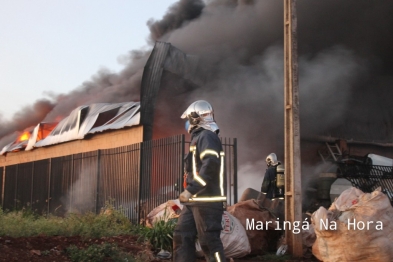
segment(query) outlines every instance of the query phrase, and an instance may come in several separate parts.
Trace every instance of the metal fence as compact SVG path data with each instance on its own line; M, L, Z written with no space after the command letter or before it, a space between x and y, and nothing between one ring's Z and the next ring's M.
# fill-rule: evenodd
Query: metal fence
M177 136L144 142L112 149L106 149L8 166L0 168L0 188L1 204L3 209L12 210L24 208L30 208L40 214L51 214L63 216L69 212L91 212L100 213L107 203L121 209L131 221L137 222L144 218L155 207L171 199L176 199L182 190L183 174L184 167L183 158L189 147L184 135ZM228 203L230 205L237 202L237 150L236 139L227 139L222 139L224 150L226 154L225 160Z
M381 187L382 192L386 194L389 198L392 205L393 205L393 167L389 166L381 166L361 164L357 163L358 164L337 163L338 167L338 177L341 177L345 178L351 182L353 186L363 191L368 193L372 192L379 187Z
M4 177L5 179L3 172L4 174L4 169L5 171L4 167L0 167L0 201L1 199L0 204L2 204L2 201L4 197L4 189L3 191Z

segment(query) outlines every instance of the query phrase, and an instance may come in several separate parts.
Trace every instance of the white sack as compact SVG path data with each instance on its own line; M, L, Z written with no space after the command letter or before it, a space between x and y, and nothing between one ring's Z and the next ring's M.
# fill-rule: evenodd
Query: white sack
M233 216L226 211L224 211L222 218L222 226L223 228L220 235L221 240L223 244L225 256L229 258L231 257L235 258L242 257L250 253L251 250L249 241L246 232L244 228L238 219ZM171 218L178 217L178 209L182 210L183 206L178 199L170 200L153 209L147 216L147 226L151 226L157 221L162 219L166 221ZM196 244L197 253L201 256L201 249L198 240Z
M364 261L370 262L393 261L393 208L388 197L379 190L369 193L365 193L355 188L351 188L344 191L335 201L328 210L322 207L312 214L312 224L317 237L312 249L314 255L320 260L326 262L344 262L355 261L359 262Z

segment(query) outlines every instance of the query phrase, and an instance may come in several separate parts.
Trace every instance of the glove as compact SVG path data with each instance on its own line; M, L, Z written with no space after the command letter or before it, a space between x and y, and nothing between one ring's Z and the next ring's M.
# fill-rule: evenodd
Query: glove
M185 190L180 194L179 198L180 202L189 202L189 198L190 199L192 195L189 191Z

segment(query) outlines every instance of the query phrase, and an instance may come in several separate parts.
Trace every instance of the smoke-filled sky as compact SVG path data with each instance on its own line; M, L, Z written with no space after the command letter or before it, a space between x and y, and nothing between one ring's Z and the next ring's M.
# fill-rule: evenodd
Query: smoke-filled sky
M158 107L161 116L179 116L188 104L197 99L207 99L213 104L217 121L223 136L238 138L239 156L246 170L247 160L257 161L273 151L283 158L283 0L180 0L171 6L168 1L154 1L138 1L127 7L120 2L111 2L105 11L92 18L96 5L101 6L105 4L95 2L86 7L80 5L75 12L70 11L57 19L68 21L61 25L54 23L50 29L41 30L41 26L49 22L48 15L53 4L47 4L48 14L41 17L35 31L24 31L22 25L13 27L9 12L21 6L14 4L12 10L7 3L8 15L5 19L1 12L2 26L14 31L14 37L25 43L1 40L2 45L13 46L13 50L21 50L0 54L10 59L9 66L15 68L5 87L3 74L7 72L7 64L1 59L2 75L0 79L2 110L10 100L20 110L11 118L0 118L0 137L43 121L52 121L67 114L78 105L99 102L138 101L143 69L154 41L169 42L183 52L199 56L201 73L206 80L202 87L178 96L162 97ZM302 135L331 135L348 139L392 142L393 94L393 0L372 1L368 0L331 0L327 1L297 0L298 13L299 76L301 131ZM146 7L155 19L146 24L148 18L138 17L138 21L144 23L149 33L140 35L122 28L134 28L132 19L137 15L132 7L139 8L142 2L147 2L151 7ZM41 60L33 48L26 48L25 44L44 35L52 37L54 41L43 43L39 50L44 50L61 44L62 48L54 49ZM96 61L87 71L73 69L88 58L93 56ZM82 21L73 23L73 16L83 16L86 22L101 24L97 27L81 30L87 25ZM111 70L114 66L109 60L114 61L123 53L120 69ZM21 104L15 96L24 96L24 90L28 91L29 102ZM170 123L161 118L160 127L184 125L180 122ZM133 43L135 37L143 41L144 48L135 47ZM33 23L29 16L30 8L23 12L27 24ZM88 33L95 36L95 40L85 42L84 35ZM111 24L114 19L124 23L121 28ZM162 16L157 18L156 6L159 2ZM61 31L72 27L73 33L62 35ZM60 62L62 68L55 72L50 69ZM109 33L121 30L125 38ZM90 72L100 65L110 68ZM37 70L44 65L48 68L47 73ZM19 79L26 81L22 89L18 83ZM66 61L61 61L60 54L67 56ZM118 46L112 47L109 42L117 42ZM42 10L32 5L33 11ZM162 10L164 2L168 11ZM73 79L68 86L62 85ZM5 90L12 95L4 96ZM65 88L59 90L57 83ZM258 168L266 168L261 163Z

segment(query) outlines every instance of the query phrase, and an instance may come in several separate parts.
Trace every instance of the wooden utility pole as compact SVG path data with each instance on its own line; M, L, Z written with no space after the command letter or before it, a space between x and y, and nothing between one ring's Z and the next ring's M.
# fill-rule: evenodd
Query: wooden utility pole
M300 136L299 109L298 69L297 48L297 27L296 4L296 0L284 0L284 92L284 108L285 116L284 120L285 152L284 160L285 168L285 221L291 222L292 226L294 221L298 221L302 224L302 208L301 185ZM286 242L288 246L288 251L295 257L302 257L303 253L302 246L302 238L301 234L293 234L293 231L286 228L285 233Z

